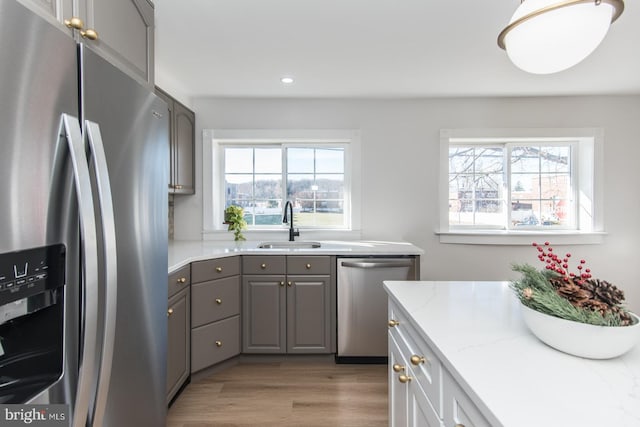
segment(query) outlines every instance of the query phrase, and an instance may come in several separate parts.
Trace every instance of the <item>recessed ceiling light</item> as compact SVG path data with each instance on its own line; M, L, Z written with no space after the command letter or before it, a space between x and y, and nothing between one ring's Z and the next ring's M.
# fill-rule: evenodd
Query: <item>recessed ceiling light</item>
M281 78L281 82L284 84L292 84L294 81L295 80L291 77L286 76Z

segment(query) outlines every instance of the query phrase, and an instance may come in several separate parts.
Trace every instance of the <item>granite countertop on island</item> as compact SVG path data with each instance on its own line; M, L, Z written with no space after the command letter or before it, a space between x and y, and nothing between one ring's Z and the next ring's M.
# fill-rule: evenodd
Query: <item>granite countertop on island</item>
M547 346L532 335L523 322L519 302L506 282L421 281L413 282L391 282L384 282L391 300L403 308L415 327L440 358L444 367L451 373L488 419L497 420L504 427L640 426L640 344L619 358L605 360L589 360L566 354Z
M170 273L191 262L240 255L331 255L354 256L397 255L422 255L424 251L410 243L404 242L372 241L318 241L322 244L320 248L302 248L262 249L258 248L259 241L177 241L169 241L168 252L168 269Z

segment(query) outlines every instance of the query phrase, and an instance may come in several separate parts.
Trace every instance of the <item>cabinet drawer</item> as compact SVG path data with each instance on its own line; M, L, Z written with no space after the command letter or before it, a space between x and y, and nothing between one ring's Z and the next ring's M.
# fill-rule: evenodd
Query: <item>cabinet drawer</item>
M240 316L235 316L230 318L196 328L192 329L191 337L192 341L191 360L191 372L195 372L230 358L240 353Z
M289 256L287 259L287 274L330 274L330 256Z
M240 274L240 258L236 256L232 257L228 257L196 262L192 263L192 282L197 283L222 278Z
M208 323L226 318L240 313L240 275L192 285L191 291L192 299L191 303L192 307L192 327L197 327Z
M168 277L168 297L171 297L181 290L188 286L191 282L190 266L187 265L172 273Z
M389 317L399 322L397 326L391 327L389 332L398 343L410 366L414 374L416 381L424 391L436 412L441 417L443 412L441 393L442 375L442 367L440 361L431 348L410 324L406 315L394 305L390 303L389 308Z
M467 394L462 389L448 371L443 370L443 391L444 409L443 420L445 426L463 425L466 427L491 427L489 422L483 416L480 411Z
M242 262L243 274L285 274L285 256L242 256Z

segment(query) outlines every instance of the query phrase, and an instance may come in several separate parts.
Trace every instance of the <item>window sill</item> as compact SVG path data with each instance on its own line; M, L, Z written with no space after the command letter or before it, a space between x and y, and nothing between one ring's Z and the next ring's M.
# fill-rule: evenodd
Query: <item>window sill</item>
M574 231L568 232L556 231L552 232L538 231L499 231L489 230L485 231L475 230L449 230L447 231L436 231L435 234L439 236L440 243L453 244L496 245L530 245L534 242L549 241L555 245L576 245L599 244L603 243L606 232L578 232Z

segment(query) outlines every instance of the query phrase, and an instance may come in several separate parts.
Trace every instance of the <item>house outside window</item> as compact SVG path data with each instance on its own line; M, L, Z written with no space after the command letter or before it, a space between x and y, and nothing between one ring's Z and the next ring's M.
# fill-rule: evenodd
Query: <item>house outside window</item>
M532 129L506 130L442 130L441 135L441 217L439 235L462 233L499 233L504 236L535 232L540 233L590 233L602 231L602 184L598 181L602 143L602 129Z

